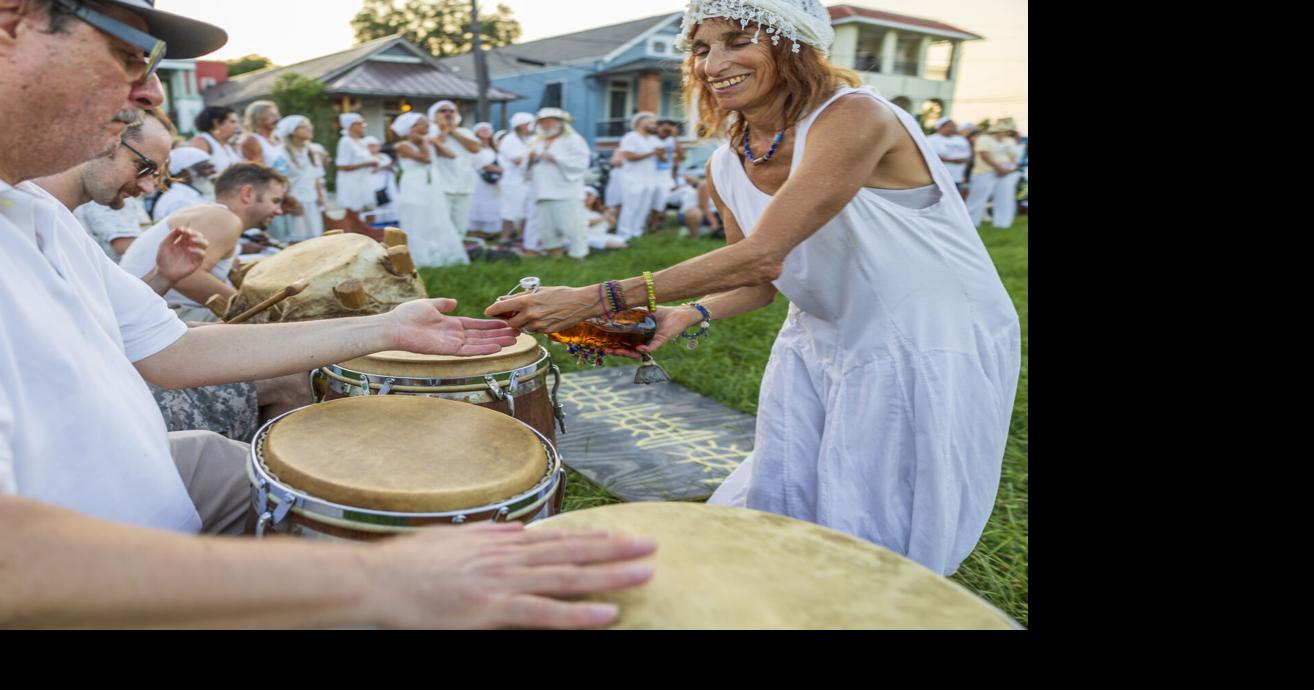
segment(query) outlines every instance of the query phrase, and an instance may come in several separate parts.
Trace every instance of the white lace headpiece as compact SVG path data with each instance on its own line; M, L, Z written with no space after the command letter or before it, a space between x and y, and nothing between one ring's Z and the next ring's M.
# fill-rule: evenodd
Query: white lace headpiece
M828 12L819 0L690 0L685 10L677 45L680 50L687 51L691 49L692 33L699 23L710 18L738 19L744 29L751 23L760 26L752 41L759 42L761 30L765 29L775 46L784 37L792 42L792 52L799 53L799 42L807 44L824 56L829 56L829 47L834 38L834 30L831 25Z

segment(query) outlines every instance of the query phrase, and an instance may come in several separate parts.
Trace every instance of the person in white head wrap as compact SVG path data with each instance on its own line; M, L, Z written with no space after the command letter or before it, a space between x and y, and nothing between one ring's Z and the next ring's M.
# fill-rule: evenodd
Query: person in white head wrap
M364 215L368 222L376 226L380 224L397 224L399 220L397 201L399 194L397 183L398 168L393 158L382 150L382 142L372 135L361 138L370 153L379 162L371 177L377 207Z
M366 124L358 113L343 113L338 117L342 135L338 143L335 163L337 167L335 190L337 206L359 213L374 208L376 204L372 177L380 162L372 155L363 141Z
M641 236L647 227L652 207L657 196L665 191L661 186L657 168L657 160L667 158L667 152L657 134L656 115L645 111L634 114L631 119L632 130L623 137L618 147L620 157L624 159L621 208L616 233L627 240Z
M284 215L288 223L287 241L297 242L322 235L324 229L322 212L325 206L325 193L323 181L326 175L323 159L310 147L315 133L313 124L307 117L300 115L291 115L281 119L274 131L283 143L288 163L287 177L289 181L288 198L293 199L295 203L284 202Z
M943 117L936 121L933 126L934 133L928 137L928 142L955 181L961 194L965 191L967 168L972 159L972 145L966 138L958 133L954 122L951 118Z
M395 148L402 174L397 202L401 227L408 234L411 254L418 266L442 266L469 263L460 234L450 221L447 197L439 187L440 179L434 165L438 153L429 136L433 128L427 117L421 113L411 112L398 117L392 125L393 132L403 138Z
M610 250L627 248L628 244L625 239L611 232L612 227L602 204L601 192L596 187L588 186L584 188L584 217L587 230L587 240L590 250Z
M188 146L180 146L170 153L168 169L171 180L169 188L157 199L152 209L152 219L157 222L182 209L214 201L213 197L207 196L196 184L197 180L206 178L214 172L211 155L202 150Z
M521 232L531 201L528 197L525 177L528 166L528 146L532 137L535 119L530 112L517 112L511 116L510 123L511 130L498 142L499 163L504 173L499 181L502 228L500 243L504 246L509 246L515 236Z
M470 214L469 226L471 231L486 239L498 237L502 228L500 196L500 180L503 173L491 123L481 121L471 130L481 142L481 148L472 158L471 162L477 177Z
M1011 135L1015 128L1012 118L1001 118L991 123L988 129L975 138L974 147L975 157L973 163L966 202L971 220L978 227L983 223L988 204L991 210L991 226L1006 229L1012 226L1016 211L1018 184L1021 174L1019 167L1021 152Z
M480 149L479 139L468 129L459 127L461 120L459 109L453 101L443 100L432 105L428 111L429 118L435 126L431 134L439 153L435 167L441 187L446 192L452 225L463 234L469 229L469 219L477 177L472 158Z
M729 138L709 159L707 183L724 223L728 246L656 273L652 285L659 304L697 298L711 319L728 318L770 305L783 292L790 310L770 353L759 395L754 451L719 486L708 503L752 508L812 521L883 546L945 576L953 573L976 546L993 508L1020 369L1020 328L1016 310L951 178L912 116L861 84L854 72L829 64L826 55L833 32L819 0L692 0L680 30L689 94L701 105L697 132ZM596 285L545 288L494 303L484 313L530 331L556 332L604 312ZM710 318L694 306L657 308L658 334L643 350L647 353ZM619 281L626 304L646 304L649 284L637 276ZM820 74L821 83L790 84L803 74Z

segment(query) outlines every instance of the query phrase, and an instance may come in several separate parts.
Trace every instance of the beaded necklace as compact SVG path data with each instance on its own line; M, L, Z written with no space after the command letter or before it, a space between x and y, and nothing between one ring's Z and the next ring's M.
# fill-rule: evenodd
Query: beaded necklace
M749 129L747 123L745 123L743 138L744 150L745 157L754 165L760 165L769 161L772 157L783 139L784 129L776 134L768 151L764 156L755 158L752 153L749 144Z

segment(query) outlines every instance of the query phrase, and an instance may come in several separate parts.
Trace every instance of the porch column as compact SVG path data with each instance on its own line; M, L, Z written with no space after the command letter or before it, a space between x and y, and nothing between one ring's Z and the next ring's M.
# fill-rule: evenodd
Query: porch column
M895 74L895 64L897 56L897 48L898 32L893 29L887 29L883 37L881 62L880 65L880 74L891 75Z
M638 88L637 111L646 111L657 113L660 107L661 81L661 74L657 72L645 72L639 77Z

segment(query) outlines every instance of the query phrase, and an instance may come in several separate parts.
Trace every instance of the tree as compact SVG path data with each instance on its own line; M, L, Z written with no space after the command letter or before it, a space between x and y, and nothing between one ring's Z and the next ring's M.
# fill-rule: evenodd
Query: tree
M263 69L270 66L272 62L269 58L259 55L251 54L238 59L225 61L228 66L228 77L233 77L238 75Z
M365 0L364 7L351 21L358 44L395 34L399 34L436 57L446 57L466 53L472 49L473 32L472 11L468 0ZM485 12L480 16L482 41L486 49L510 45L521 36L521 27L513 17L511 9L499 3L492 13Z
M337 123L337 113L324 93L325 86L321 81L294 73L287 73L278 77L271 90L271 98L278 106L280 113L285 116L294 115L302 115L310 119L315 131L314 140L325 146L329 154L329 159L325 169L329 173L326 180L332 189L331 163L341 134Z

